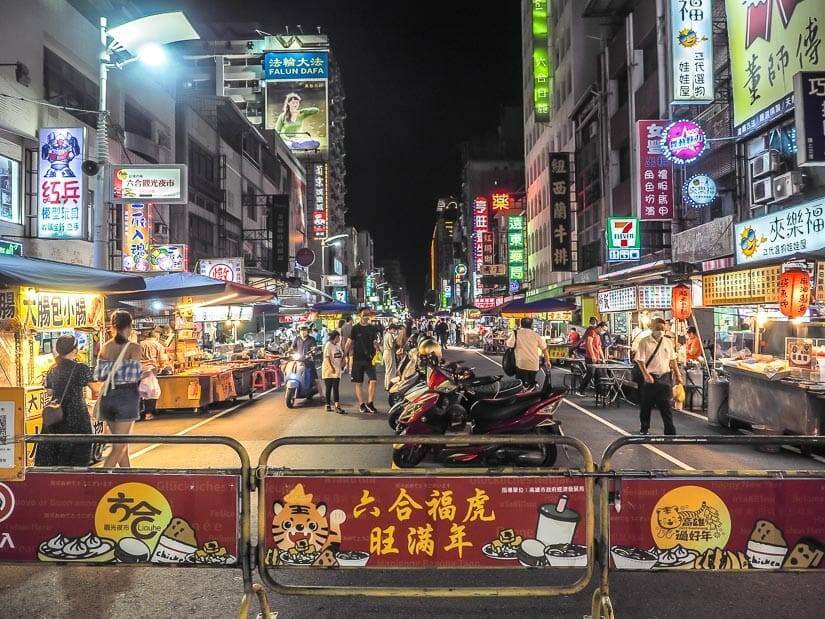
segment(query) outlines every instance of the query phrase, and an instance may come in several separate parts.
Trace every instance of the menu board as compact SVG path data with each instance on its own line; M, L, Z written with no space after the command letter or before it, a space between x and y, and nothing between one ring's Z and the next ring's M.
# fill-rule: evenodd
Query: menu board
M628 287L626 288L619 288L599 291L597 296L598 302L599 313L611 312L632 311L637 309L636 287Z
M669 285L655 285L651 286L638 286L639 309L666 309L671 307L671 290L673 288Z

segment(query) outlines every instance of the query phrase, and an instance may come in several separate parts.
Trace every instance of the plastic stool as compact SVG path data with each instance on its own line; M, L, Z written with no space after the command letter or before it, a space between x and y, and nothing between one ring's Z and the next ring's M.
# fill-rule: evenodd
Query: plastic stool
M264 372L260 370L254 370L252 376L252 380L251 385L252 389L257 389L266 390L266 378Z
M263 370L266 380L266 382L269 388L275 387L276 388L280 387L281 382L279 378L279 372L275 367L271 366L266 366Z

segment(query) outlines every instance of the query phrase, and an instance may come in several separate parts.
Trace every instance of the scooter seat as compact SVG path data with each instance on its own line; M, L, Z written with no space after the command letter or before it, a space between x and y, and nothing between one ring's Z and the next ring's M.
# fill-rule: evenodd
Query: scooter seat
M521 414L529 407L541 400L541 393L535 393L535 394L518 399L512 404L512 399L508 399L504 402L497 400L481 400L472 405L470 411L470 416L475 420L477 424L482 426L497 423L517 416Z
M520 379L508 378L503 378L495 382L488 384L473 385L471 388L474 398L479 400L483 399L501 397L513 394L513 390L520 389L522 385Z

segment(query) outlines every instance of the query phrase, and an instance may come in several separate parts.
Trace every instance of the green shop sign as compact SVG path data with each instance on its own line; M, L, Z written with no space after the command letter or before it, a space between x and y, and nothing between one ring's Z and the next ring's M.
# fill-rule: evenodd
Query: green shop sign
M509 216L507 227L508 274L510 281L523 281L525 277L524 274L525 263L524 224L524 216L520 215L518 216Z
M532 33L533 55L533 93L535 122L550 122L552 80L549 53L548 0L532 0Z

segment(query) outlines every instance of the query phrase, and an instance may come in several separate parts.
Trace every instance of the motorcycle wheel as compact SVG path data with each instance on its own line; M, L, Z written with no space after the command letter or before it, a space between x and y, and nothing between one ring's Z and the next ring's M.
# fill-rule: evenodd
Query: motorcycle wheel
M556 462L558 454L558 449L556 444L546 444L541 446L545 449L546 454L544 459L540 465L542 467L552 467ZM538 428L538 433L542 435L559 436L560 434L556 425L550 428Z
M403 395L396 393L389 393L388 396L388 403L391 408L393 406L403 399Z
M426 445L407 444L393 450L393 463L400 468L413 468L422 461L427 451Z
M293 408L294 406L296 394L296 390L293 386L293 388L287 388L285 391L285 403L288 408Z
M397 433L398 432L397 427L398 421L404 410L404 406L402 402L399 402L391 408L388 412L388 423L390 428Z

